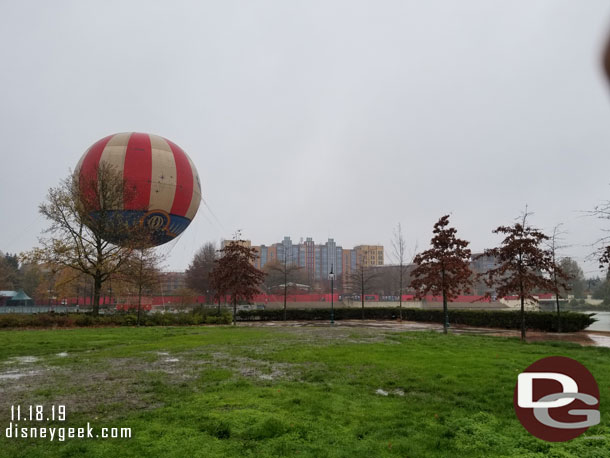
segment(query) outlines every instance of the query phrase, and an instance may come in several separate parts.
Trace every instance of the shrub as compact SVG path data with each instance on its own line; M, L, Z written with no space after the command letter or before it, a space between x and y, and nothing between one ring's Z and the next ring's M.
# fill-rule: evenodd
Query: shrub
M520 311L474 310L449 310L449 324L509 329L520 329ZM526 312L526 325L529 329L553 332L557 332L557 318L555 312ZM596 321L591 314L587 314L571 312L563 312L561 316L562 332L576 332L584 329ZM408 308L403 308L402 313L405 320L412 321L442 323L444 319L443 310L431 310ZM239 311L236 318L240 321L279 321L283 319L283 310L252 310L250 311ZM287 320L330 320L330 309L287 309ZM365 318L370 319L396 319L398 315L398 308L365 308ZM339 308L334 311L334 320L351 319L360 319L363 311L359 308Z
M138 317L132 313L119 313L111 315L71 314L41 313L39 314L0 314L0 328L31 327L106 326L135 326ZM192 312L168 313L141 313L141 324L147 326L193 325L209 324L230 324L232 320L230 313L224 312L220 315L213 309L198 309ZM449 320L451 324L510 329L520 329L520 311L449 310ZM526 312L526 325L529 329L554 332L557 330L557 318L555 312ZM561 316L562 332L576 332L584 329L596 321L591 314L571 312L562 312ZM402 308L404 319L412 321L443 323L443 311L406 308ZM253 310L237 312L238 321L281 321L283 317L283 310ZM330 309L287 309L287 320L318 320L325 321L330 319ZM366 319L381 320L396 319L398 315L398 308L365 308ZM337 308L334 313L335 320L350 319L360 319L363 311L359 308Z
M223 314L219 316L217 315L209 315L205 317L205 323L208 324L229 324L232 322L232 318L231 314L227 313L223 313Z
M97 316L87 313L60 314L51 312L49 313L27 314L14 313L10 314L0 314L0 328L35 327L43 328L76 326L80 327L95 326L135 326L137 322L137 315L131 312L127 313L117 313L110 315L101 315ZM218 316L216 310L206 309L199 309L193 312L167 313L141 313L140 325L151 326L193 325L212 324L231 324L232 316L226 312Z

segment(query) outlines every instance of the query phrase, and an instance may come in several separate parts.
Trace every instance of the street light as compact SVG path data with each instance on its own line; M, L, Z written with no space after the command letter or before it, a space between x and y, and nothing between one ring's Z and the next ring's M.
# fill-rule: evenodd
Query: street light
M334 278L335 276L333 272L333 266L331 263L331 269L329 273L329 278L331 282L331 317L330 324L334 326Z

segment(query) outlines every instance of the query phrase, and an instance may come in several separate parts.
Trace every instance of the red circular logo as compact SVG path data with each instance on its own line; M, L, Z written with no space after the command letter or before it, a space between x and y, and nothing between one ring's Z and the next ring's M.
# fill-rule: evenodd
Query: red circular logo
M567 357L554 356L541 359L532 364L519 375L515 388L513 401L516 414L522 425L533 435L546 441L557 442L570 440L581 435L590 427L600 422L599 403L599 390L593 375L579 362Z

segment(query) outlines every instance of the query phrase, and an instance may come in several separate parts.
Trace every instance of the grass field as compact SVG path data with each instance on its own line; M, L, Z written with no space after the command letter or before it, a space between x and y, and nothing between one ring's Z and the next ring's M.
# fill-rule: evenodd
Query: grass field
M456 456L607 457L610 453L610 409L607 403L610 392L610 350L565 343L522 344L516 339L460 335L445 336L431 332L398 332L340 327L252 327L114 328L0 332L0 455L10 457L82 456L91 457L248 457L285 456L308 457L452 457ZM567 443L547 443L533 437L522 428L513 411L512 398L517 374L538 359L552 354L573 357L589 368L600 386L602 421L583 436ZM12 404L26 406L40 404L48 411L52 405L66 405L66 422L39 422L38 426L83 426L89 421L96 431L103 427L131 427L132 439L66 439L64 443L45 439L5 439Z

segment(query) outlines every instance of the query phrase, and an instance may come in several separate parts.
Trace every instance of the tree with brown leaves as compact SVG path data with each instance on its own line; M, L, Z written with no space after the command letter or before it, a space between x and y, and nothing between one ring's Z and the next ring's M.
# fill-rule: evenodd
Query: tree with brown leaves
M525 312L524 305L526 299L533 299L534 290L555 291L555 285L551 277L553 270L554 261L549 250L545 250L542 245L548 242L549 237L537 229L527 225L527 217L532 214L525 211L519 221L510 226L500 226L492 232L505 235L499 247L485 250L485 255L495 257L499 266L486 273L488 286L495 286L497 296L517 295L520 299L521 309L521 338L524 342L526 336Z
M472 285L472 274L470 267L471 250L468 248L469 242L456 237L457 230L449 225L449 215L445 215L435 223L433 231L434 236L431 240L431 248L416 255L414 259L416 267L411 274L413 278L411 285L417 292L417 297L421 298L430 293L434 295L442 295L444 315L444 333L446 334L449 326L448 317L448 302L462 293L469 292Z
M126 185L121 173L111 166L102 164L96 169L97 180L89 179L80 179L72 174L58 186L50 189L46 201L39 206L39 212L51 223L46 232L49 236L39 239L42 246L22 255L22 259L31 262L37 262L51 266L67 267L80 272L92 278L94 287L93 309L95 314L99 312L100 293L103 284L121 269L130 257L138 241L137 229L131 228L120 213L112 210L122 207L125 194L135 192ZM112 234L118 238L134 242L134 244L115 245L107 240L108 234Z
M219 300L220 295L229 294L231 298L233 306L233 324L236 325L236 320L237 302L241 300L247 301L251 300L253 296L259 292L259 285L264 281L265 273L255 267L252 263L256 258L256 250L245 245L238 232L233 240L225 244L224 248L220 250L220 257L215 262L215 266L210 276L215 291Z

